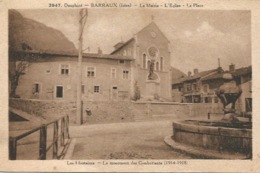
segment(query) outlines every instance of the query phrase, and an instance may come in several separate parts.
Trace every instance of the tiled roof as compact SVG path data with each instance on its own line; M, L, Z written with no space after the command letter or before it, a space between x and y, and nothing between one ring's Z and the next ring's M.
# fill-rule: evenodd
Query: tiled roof
M185 81L189 81L201 78L206 76L214 72L217 72L219 70L217 69L213 69L211 70L203 71L196 74L192 76L188 77L186 77Z
M216 73L208 76L202 79L203 81L208 80L220 79L222 78L224 73L230 73L234 75L234 76L238 76L245 75L245 74L252 73L252 66L248 66L250 67L244 67L237 69L236 70L232 72L228 71L225 71L221 73Z
M31 50L27 51L15 51L13 52L20 53L30 53L43 55L56 56L74 57L76 58L78 57L78 53L77 52L71 53L72 52L56 51L50 51L46 52L42 51L43 52L38 51ZM84 58L92 58L103 59L120 60L130 60L128 61L135 60L131 57L119 55L102 54L88 53L83 53L82 56Z
M134 40L134 38L130 38L130 39L117 48L112 52L111 51L111 55L118 51L123 47L129 43ZM117 45L121 43L122 42L115 44Z

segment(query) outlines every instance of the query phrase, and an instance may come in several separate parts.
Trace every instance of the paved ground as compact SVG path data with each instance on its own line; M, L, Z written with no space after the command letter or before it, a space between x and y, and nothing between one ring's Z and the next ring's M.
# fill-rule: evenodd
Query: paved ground
M149 122L135 122L125 123L103 124L76 126L70 127L70 131L71 137L75 138L76 140L74 151L71 159L75 159L79 160L82 159L86 160L87 159L186 159L190 158L190 157L181 153L173 151L170 147L165 144L164 141L165 136L172 135L172 128L171 121L151 121Z

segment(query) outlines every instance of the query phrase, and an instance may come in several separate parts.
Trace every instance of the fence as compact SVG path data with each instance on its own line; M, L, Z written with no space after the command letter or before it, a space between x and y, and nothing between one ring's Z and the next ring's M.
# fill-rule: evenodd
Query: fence
M70 137L69 132L69 117L68 115L61 118L42 125L39 127L33 129L26 132L13 137L9 137L9 159L12 160L16 160L17 154L17 142L22 139L34 133L39 131L40 133L39 142L39 146L38 151L39 149L39 155L38 159L42 160L46 160L46 156L48 151L52 148L53 148L52 153L52 158L55 159L59 159L61 156L58 155L58 142L60 138L60 143L65 149L65 145L67 145L69 141ZM48 147L47 144L47 130L48 126L52 125L53 123L53 139L50 145ZM60 125L60 136L59 133L59 123Z

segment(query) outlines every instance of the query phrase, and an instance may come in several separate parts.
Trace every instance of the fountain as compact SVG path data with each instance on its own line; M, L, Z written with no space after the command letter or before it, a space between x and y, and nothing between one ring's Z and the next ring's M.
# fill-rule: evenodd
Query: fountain
M248 159L252 158L252 121L243 121L239 120L238 116L240 115L236 114L235 104L237 100L240 96L242 92L241 88L237 86L233 78L232 74L226 72L223 76L224 84L220 86L216 93L223 105L223 112L224 116L219 120L193 120L173 121L173 135L165 138L166 144L170 145L173 149L187 153L199 158L224 159Z

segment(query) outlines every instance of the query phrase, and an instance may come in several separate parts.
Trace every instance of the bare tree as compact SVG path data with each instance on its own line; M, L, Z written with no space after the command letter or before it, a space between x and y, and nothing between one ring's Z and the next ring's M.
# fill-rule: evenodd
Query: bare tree
M14 98L18 98L20 97L16 94L16 90L18 86L20 77L23 75L24 75L30 64L29 63L28 58L33 57L33 54L29 54L25 52L28 51L32 50L32 48L28 45L26 43L22 43L21 46L23 51L19 53L15 53L15 54L11 52L10 55L11 56L16 56L14 57L10 57L11 61L11 62L8 63L13 63L13 68L9 68L9 73L10 91L9 96Z

